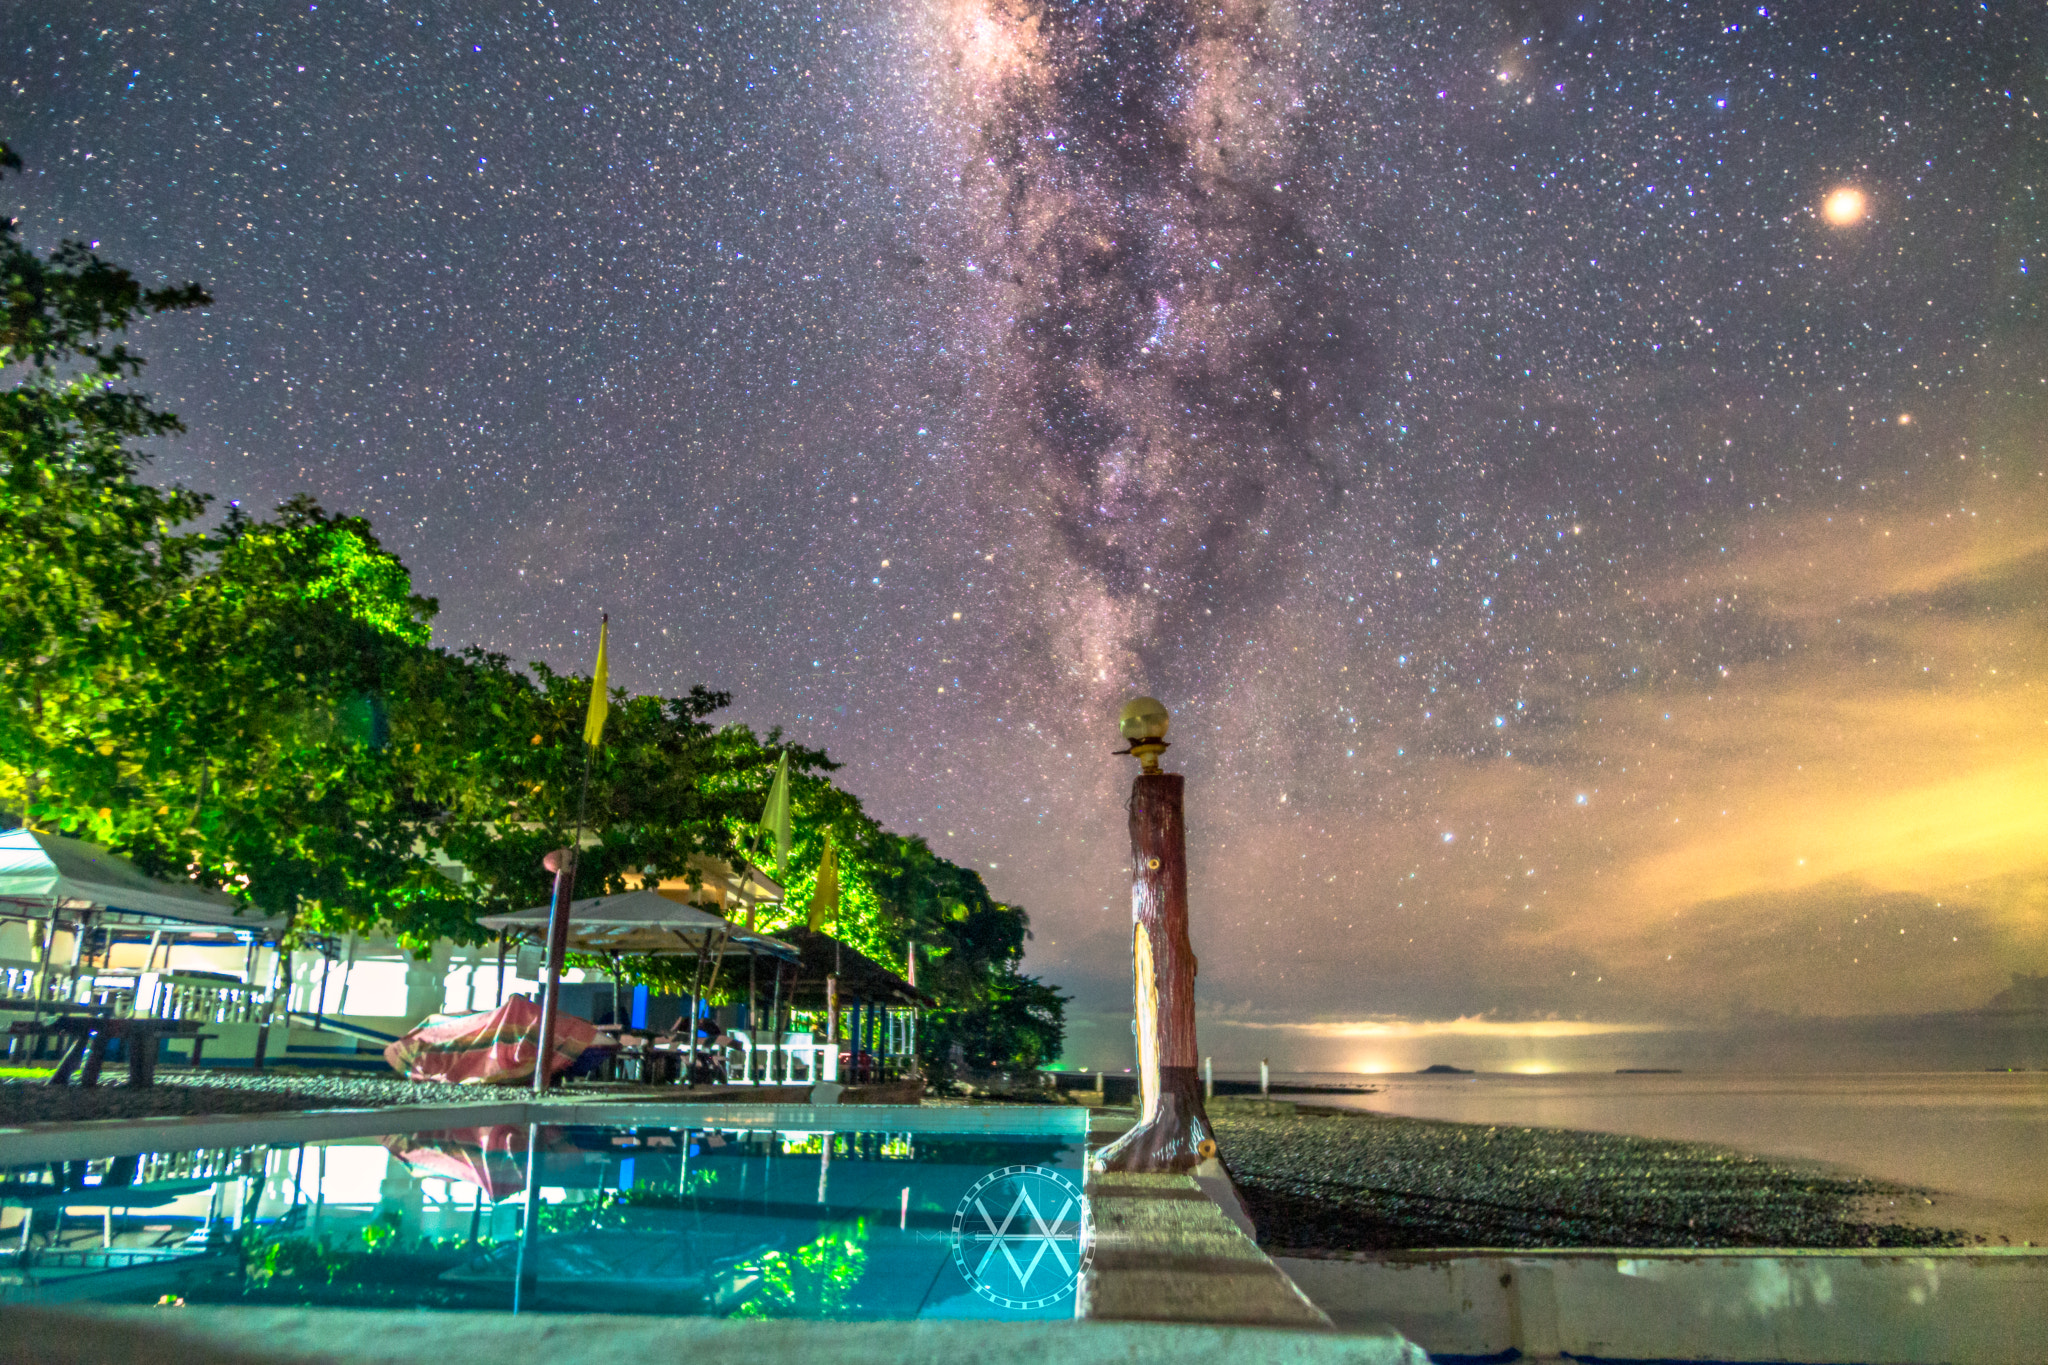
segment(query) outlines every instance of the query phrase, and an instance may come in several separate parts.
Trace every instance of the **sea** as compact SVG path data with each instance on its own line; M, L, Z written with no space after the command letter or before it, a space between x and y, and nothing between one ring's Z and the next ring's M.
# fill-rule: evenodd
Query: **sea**
M1757 1155L1806 1162L1932 1192L1936 1203L1914 1207L1915 1220L1972 1227L1996 1239L2048 1246L2048 1072L1977 1072L1765 1074L1429 1074L1275 1073L1276 1096L1295 1086L1316 1086L1315 1102L1393 1115L1471 1123L1551 1127L1717 1144ZM1328 1093L1331 1086L1373 1087L1371 1093Z

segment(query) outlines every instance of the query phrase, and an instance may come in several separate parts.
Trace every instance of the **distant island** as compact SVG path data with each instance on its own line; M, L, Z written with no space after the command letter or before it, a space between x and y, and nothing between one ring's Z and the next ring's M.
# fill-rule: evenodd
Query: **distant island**
M1472 1070L1445 1064L1432 1064L1415 1074L1446 1074L1467 1075L1474 1074Z
M1614 1074L1632 1075L1653 1074L1682 1074L1681 1070L1676 1068L1618 1068Z

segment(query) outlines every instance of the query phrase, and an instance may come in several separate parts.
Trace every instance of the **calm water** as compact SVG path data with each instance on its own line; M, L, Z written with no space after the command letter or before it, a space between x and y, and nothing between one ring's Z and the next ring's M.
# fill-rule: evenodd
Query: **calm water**
M1369 1084L1381 1087L1375 1095L1319 1097L1318 1101L1405 1116L1466 1122L1545 1126L1714 1143L1758 1154L1824 1161L1890 1180L2033 1210L2048 1219L2048 1072L1771 1075L1331 1075L1289 1077L1303 1082Z
M192 1303L681 1314L729 1317L866 1319L1072 1317L1072 1267L1078 1264L1080 1145L1055 1137L515 1125L237 1150L175 1152L0 1170L0 1286L25 1278L36 1296L152 1303L168 1296Z

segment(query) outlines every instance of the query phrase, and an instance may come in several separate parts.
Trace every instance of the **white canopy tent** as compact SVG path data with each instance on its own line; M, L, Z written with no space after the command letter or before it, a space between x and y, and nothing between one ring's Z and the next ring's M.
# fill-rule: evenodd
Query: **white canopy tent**
M158 940L213 936L225 930L248 935L251 975L258 945L283 927L284 918L246 911L234 898L193 885L152 878L126 860L85 841L23 828L0 831L0 917L41 924L39 947L30 927L33 961L0 960L0 1008L32 1009L39 1019L45 1007L71 1005L79 983L80 954L89 929L125 927L150 934L150 968L154 968ZM64 921L72 927L73 945L66 985L52 997L52 955L56 933ZM146 972L120 994L132 1008L151 1008L143 988Z
M168 882L148 876L127 861L99 847L79 840L22 828L0 833L0 910L11 909L41 917L55 911L99 910L182 923L269 932L282 926L283 919L246 911L234 898L193 885Z

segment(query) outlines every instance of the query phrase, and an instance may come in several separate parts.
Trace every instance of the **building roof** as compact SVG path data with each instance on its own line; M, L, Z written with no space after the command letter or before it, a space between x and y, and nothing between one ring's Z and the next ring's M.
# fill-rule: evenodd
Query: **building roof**
M826 977L836 974L839 980L838 994L842 1004L857 999L911 1007L927 1007L938 1003L901 977L851 947L823 933L800 928L777 929L777 936L802 953L795 985L785 987L785 999L802 1010L823 1007Z

